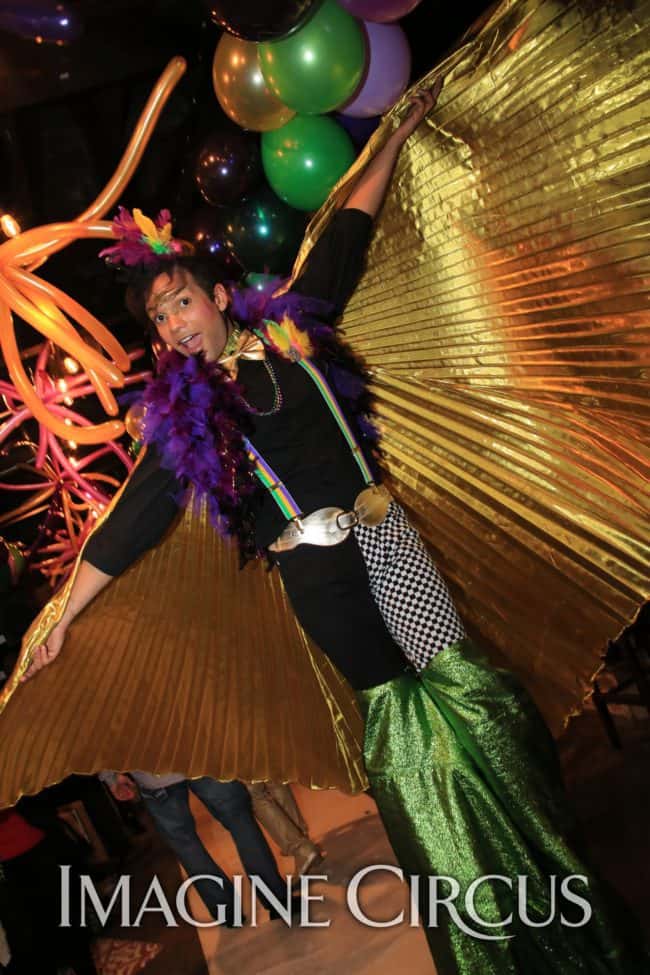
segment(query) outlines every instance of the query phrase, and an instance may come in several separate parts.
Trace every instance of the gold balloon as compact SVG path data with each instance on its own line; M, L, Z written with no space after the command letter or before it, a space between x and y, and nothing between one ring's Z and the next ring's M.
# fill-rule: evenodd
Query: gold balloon
M283 104L266 85L258 61L258 44L224 33L217 46L214 57L212 77L215 93L223 109L230 118L242 127L255 131L268 131L281 127L294 116L294 111Z
M136 442L142 442L143 438L143 423L147 409L143 403L135 403L129 409L126 414L124 423L127 432L132 439Z

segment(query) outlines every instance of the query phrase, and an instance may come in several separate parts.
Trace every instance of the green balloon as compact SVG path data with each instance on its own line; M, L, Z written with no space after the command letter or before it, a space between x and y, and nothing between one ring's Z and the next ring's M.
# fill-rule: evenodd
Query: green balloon
M297 115L282 127L262 134L262 157L264 169L268 180L275 193L294 208L304 210L317 210L326 199L331 189L355 159L353 144L344 129L329 117Z
M326 0L317 12L295 33L278 41L259 44L259 61L267 85L283 103L295 111L304 114L323 114L335 109L349 99L361 83L366 61L366 49L363 31L359 23L333 0Z

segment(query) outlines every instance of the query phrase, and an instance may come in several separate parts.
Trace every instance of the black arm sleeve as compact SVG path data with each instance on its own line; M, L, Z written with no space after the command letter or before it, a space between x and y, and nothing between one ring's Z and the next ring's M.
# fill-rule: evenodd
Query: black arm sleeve
M366 212L353 208L338 210L330 223L309 254L305 268L292 286L293 290L310 297L326 299L334 305L336 318L340 315L356 286L363 270L365 253L372 230L372 219Z
M149 447L145 456L132 473L118 502L101 528L92 535L84 551L84 559L101 571L112 576L118 576L141 555L159 541L172 522L178 510L177 496L179 485L173 473L160 467L159 457L154 449Z

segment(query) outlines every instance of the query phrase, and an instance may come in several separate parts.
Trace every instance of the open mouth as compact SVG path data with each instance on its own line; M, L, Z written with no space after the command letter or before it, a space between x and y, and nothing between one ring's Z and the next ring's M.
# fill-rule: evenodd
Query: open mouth
M191 354L198 352L201 348L201 337L199 333L194 333L183 338L178 344Z

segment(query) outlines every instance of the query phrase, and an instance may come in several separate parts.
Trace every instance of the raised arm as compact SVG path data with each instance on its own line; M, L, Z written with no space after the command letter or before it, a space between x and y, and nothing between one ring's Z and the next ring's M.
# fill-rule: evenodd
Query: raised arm
M414 96L411 109L399 126L366 168L343 205L343 209L352 208L361 210L373 218L377 215L383 201L398 157L405 142L434 106L442 87L442 77L436 81L433 87Z
M298 278L292 283L292 290L313 297L324 299L332 303L335 318L339 316L355 288L363 270L365 255L372 231L372 222L382 203L399 153L406 140L433 106L443 84L440 80L433 88L415 97L410 111L404 120L364 171L342 207L336 212L310 252Z

